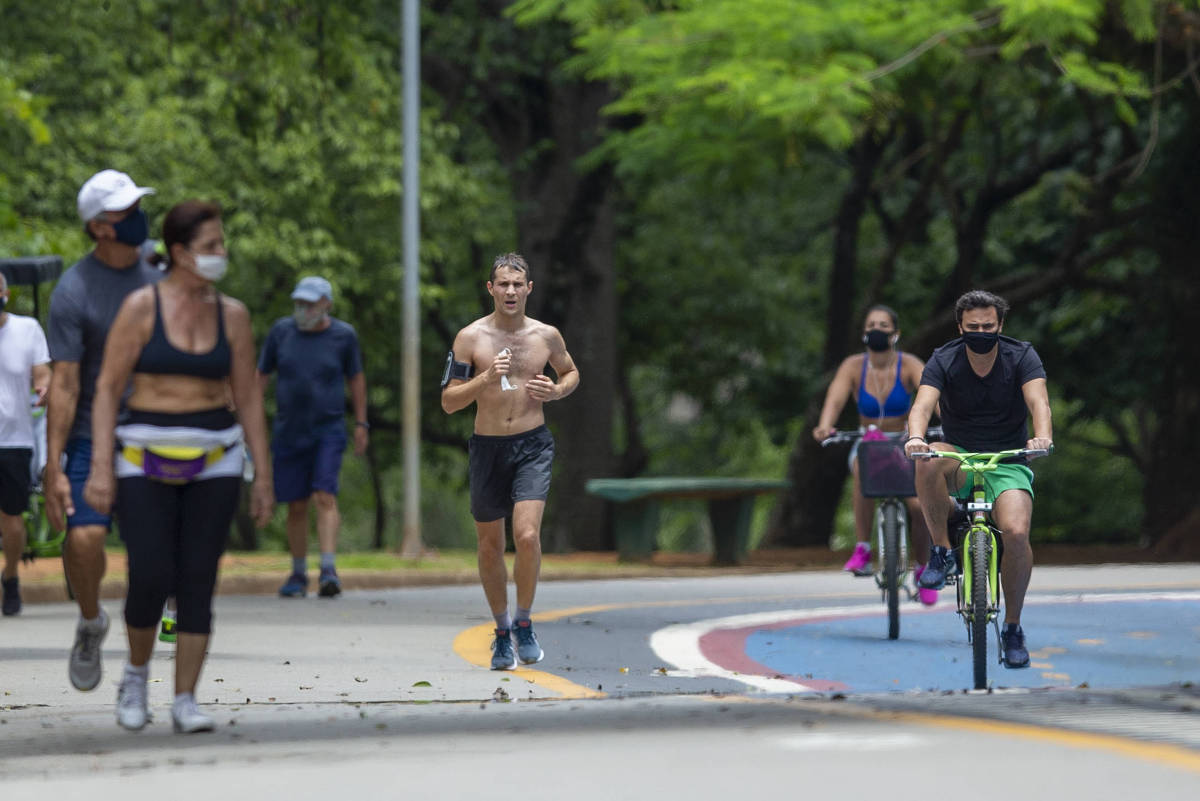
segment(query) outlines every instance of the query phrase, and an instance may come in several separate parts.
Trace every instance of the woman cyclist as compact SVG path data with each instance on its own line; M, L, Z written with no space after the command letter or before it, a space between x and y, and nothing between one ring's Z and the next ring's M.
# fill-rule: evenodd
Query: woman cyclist
M921 359L895 349L900 334L897 313L886 305L874 305L867 312L863 328L865 352L847 357L839 367L828 389L817 426L813 430L813 436L819 443L836 432L834 425L850 397L856 400L861 425L870 440L875 432L868 430L872 426L883 435L903 432L912 397L920 382L924 365ZM843 569L856 575L870 575L871 550L870 531L874 508L874 501L863 496L858 469L856 443L848 458L854 484L853 505L857 543L853 552ZM906 498L913 534L911 540L917 565L913 578L919 577L929 556L929 535L918 501L914 498ZM936 602L937 592L920 588L918 594L922 603L930 605Z
M149 719L147 691L148 666L165 600L174 594L178 610L173 721L176 732L212 731L215 721L198 709L194 693L209 641L217 570L237 504L242 478L244 446L259 467L251 492L251 514L260 526L269 521L274 502L261 390L255 379L255 350L249 315L243 303L218 293L213 284L225 274L226 256L219 207L191 200L172 208L163 221L163 241L168 250L169 270L162 282L132 292L122 305L107 340L93 408L93 449L90 473L84 493L91 507L106 514L115 503L128 556L128 588L124 612L130 652L118 693L117 722L126 729L139 730ZM118 425L117 414L121 394L132 378L132 391Z

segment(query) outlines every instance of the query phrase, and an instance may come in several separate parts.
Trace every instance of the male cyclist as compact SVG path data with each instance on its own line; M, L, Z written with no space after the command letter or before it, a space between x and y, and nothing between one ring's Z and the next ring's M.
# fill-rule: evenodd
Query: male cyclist
M906 453L953 449L963 452L991 452L1018 448L1049 449L1052 444L1051 414L1043 365L1031 344L1000 335L1009 305L1002 297L975 289L959 298L954 309L960 336L937 349L928 361L908 419L909 438L905 444ZM1030 660L1019 621L1033 566L1029 535L1033 504L1032 472L1025 464L1003 464L985 476L987 498L993 502L992 518L1003 534L1002 582L1005 599L1005 623L1002 634L1004 664L1011 668L1027 667ZM946 492L947 483L957 498L969 497L972 483L954 459L920 460L916 466L916 490L933 542L929 564L917 583L931 589L943 587L947 577L957 571L957 561L948 539L947 522L952 503ZM939 408L945 441L931 445L924 438L934 408ZM1027 415L1032 416L1033 437L1027 439Z

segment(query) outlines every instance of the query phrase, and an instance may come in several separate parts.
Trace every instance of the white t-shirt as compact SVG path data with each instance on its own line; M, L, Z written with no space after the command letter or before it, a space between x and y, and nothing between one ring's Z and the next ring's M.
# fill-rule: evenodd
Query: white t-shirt
M41 327L34 318L8 313L0 330L0 448L34 448L31 400L32 367L50 362L46 339Z

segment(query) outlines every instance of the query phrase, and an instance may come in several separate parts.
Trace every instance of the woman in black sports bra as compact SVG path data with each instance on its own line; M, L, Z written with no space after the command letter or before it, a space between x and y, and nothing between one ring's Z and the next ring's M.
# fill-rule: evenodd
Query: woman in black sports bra
M117 720L126 729L141 729L149 718L147 688L148 666L164 601L173 594L177 602L174 727L182 732L211 731L215 722L197 708L194 691L209 643L216 576L241 489L244 450L247 446L258 469L251 491L251 513L260 527L270 519L274 502L261 389L255 378L255 349L248 310L241 302L218 293L213 284L225 273L226 257L219 207L189 200L172 208L163 222L163 241L168 249L169 271L162 281L132 293L123 303L107 339L93 407L93 446L91 472L83 494L94 509L106 512L115 505L128 555L128 588L124 612L130 653L118 693ZM118 425L122 391L131 384L132 388Z

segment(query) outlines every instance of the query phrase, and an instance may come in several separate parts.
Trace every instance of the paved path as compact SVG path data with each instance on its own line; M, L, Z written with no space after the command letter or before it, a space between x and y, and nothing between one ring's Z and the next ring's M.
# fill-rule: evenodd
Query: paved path
M361 798L477 798L482 793L520 794L521 766L529 767L539 795L564 791L574 798L723 798L739 793L879 792L918 785L936 756L943 781L960 786L986 776L974 798L1010 797L996 781L998 765L1020 765L1024 799L1074 794L1091 798L1195 798L1200 791L1200 695L1183 685L1147 689L1133 686L1079 689L1051 679L1037 688L984 693L901 691L879 692L878 676L895 677L901 649L914 648L918 663L961 665L960 688L969 680L965 644L951 612L906 613L901 642L885 641L880 603L869 583L828 572L703 578L546 583L538 593L538 626L548 659L532 668L501 674L484 669L489 621L477 586L351 592L334 601L222 596L216 601L217 629L199 697L220 724L215 734L184 737L169 733L171 648L161 646L152 663L154 722L142 733L123 732L113 723L114 679L124 656L121 624L115 622L104 650L107 676L95 693L70 690L64 670L74 612L67 604L30 605L22 616L0 621L0 782L5 798L123 797L317 798L336 793ZM776 665L847 684L849 693L765 690L750 676L687 669L654 648L656 634L682 625L720 629L731 617L769 613L794 619L829 608L850 608L854 613L820 628L805 622L790 639L808 662ZM1193 680L1200 629L1187 622L1197 602L1156 600L1136 604L1186 604L1154 612L1179 622L1178 632L1114 619L1136 603L1042 603L1046 621L1028 625L1035 649L1051 641L1071 644L1050 660L1071 675L1080 669L1066 660L1089 653L1094 608L1112 623L1126 672L1150 668L1163 683ZM1036 571L1032 594L1045 597L1116 592L1187 594L1200 591L1200 567L1180 565L1156 567L1047 568ZM1183 644L1186 658L1164 673L1163 643ZM799 658L774 645L752 654L766 660ZM836 653L839 640L862 653L861 660ZM747 634L744 655L769 646ZM869 665L857 678L851 666Z

